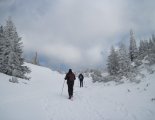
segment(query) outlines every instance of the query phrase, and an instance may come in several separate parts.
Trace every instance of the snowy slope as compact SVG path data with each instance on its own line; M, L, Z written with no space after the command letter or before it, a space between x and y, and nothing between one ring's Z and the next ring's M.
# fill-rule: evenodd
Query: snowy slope
M47 68L36 66L31 64L27 64L31 69L32 71L30 75L31 79L30 81L20 80L19 84L15 83L11 83L7 80L11 77L0 73L0 120L155 120L155 84L155 74L150 74L146 71L142 71L147 75L140 84L126 82L125 84L116 85L114 82L107 83L105 84L101 83L97 83L93 84L89 78L84 78L84 88L79 88L79 81L75 80L74 97L73 101L66 99L68 98L67 89L67 85L64 86L63 94L61 96L61 92L65 75L62 75Z

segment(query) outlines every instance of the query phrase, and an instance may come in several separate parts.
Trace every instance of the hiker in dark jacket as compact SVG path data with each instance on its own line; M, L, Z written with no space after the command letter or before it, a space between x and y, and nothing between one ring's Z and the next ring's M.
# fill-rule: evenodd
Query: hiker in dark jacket
M78 77L80 81L80 87L83 87L83 82L84 76L81 74L80 73Z
M65 79L66 81L67 79L68 90L69 98L70 100L73 96L73 91L74 81L76 78L75 79L75 74L73 73L71 69L68 70L70 71L66 74Z

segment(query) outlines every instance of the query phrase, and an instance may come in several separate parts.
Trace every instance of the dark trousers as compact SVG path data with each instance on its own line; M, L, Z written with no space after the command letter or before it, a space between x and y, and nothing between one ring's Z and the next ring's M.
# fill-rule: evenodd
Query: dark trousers
M73 95L73 91L74 81L69 81L67 82L68 86L68 91L69 97L72 97Z
M80 87L83 87L83 80L80 80Z

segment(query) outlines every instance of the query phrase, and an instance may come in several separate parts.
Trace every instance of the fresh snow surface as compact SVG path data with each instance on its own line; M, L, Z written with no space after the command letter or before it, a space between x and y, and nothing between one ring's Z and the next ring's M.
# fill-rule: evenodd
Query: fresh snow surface
M65 75L62 75L47 68L41 67L26 63L26 65L30 67L32 71L30 75L31 77L30 81L19 79L19 83L12 83L8 80L12 77L0 73L0 120L155 120L155 74L150 74L146 71L141 71L147 75L139 84L135 83L126 82L123 84L117 84L113 82L105 83L92 83L90 78L84 78L84 87L80 89L78 79L76 79L74 89L74 96L73 101L68 99L67 87L66 83L65 83L62 95L61 94L63 84Z

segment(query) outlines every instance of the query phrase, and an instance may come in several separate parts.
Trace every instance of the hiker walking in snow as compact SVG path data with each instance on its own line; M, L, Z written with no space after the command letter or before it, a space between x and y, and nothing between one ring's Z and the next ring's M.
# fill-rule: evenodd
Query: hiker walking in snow
M66 81L67 79L68 90L69 98L70 100L73 96L73 92L74 80L76 79L75 76L75 75L72 71L72 69L69 69L69 72L66 74L65 79Z
M80 82L80 87L83 87L83 82L84 76L81 74L80 73L78 77Z

